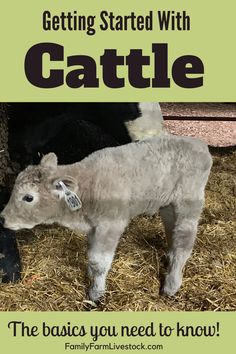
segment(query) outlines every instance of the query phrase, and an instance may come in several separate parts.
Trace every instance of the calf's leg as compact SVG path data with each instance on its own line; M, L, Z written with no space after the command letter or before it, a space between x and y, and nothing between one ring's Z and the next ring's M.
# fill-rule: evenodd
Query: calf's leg
M195 201L186 200L177 205L174 205L173 216L175 215L175 219L171 218L170 221L170 225L166 225L166 230L170 232L171 228L173 232L169 234L169 251L168 255L169 261L169 265L163 288L163 293L170 296L174 295L179 289L181 285L182 281L182 271L185 264L187 260L190 256L193 248L197 232L197 228L198 222L200 215L202 209L203 201L199 200Z
M171 242L172 236L176 221L175 210L174 212L174 208L171 204L167 206L160 208L159 212L165 228L165 232L167 240L168 246L171 247Z
M104 295L105 291L106 276L111 266L117 245L120 238L128 222L122 221L117 220L115 221L104 221L97 226L89 235L88 252L88 273L92 281L92 284L89 290L89 296L92 301L97 301L100 297Z

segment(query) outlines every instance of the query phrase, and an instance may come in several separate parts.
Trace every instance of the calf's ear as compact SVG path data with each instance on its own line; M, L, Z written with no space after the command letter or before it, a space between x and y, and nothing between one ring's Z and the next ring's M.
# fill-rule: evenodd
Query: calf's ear
M77 186L77 182L73 177L67 176L65 176L59 179L58 178L53 182L56 183L57 183L57 186L60 181L63 182L63 183L66 187L67 188L71 190L71 191L75 191Z
M43 157L41 160L40 165L45 168L49 168L51 170L55 170L57 166L58 161L57 157L55 153L49 153L44 156Z
M63 177L54 179L52 182L52 190L53 194L57 196L60 199L65 196L65 189L68 189L73 192L77 192L77 186L78 188L77 182L75 179L69 176L65 176ZM61 181L63 185L60 184Z

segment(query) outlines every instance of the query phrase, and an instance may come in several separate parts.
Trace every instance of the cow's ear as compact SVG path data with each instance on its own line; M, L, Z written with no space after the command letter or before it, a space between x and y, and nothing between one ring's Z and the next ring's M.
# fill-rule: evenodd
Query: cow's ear
M55 153L48 153L47 155L43 156L43 158L41 160L40 165L45 168L49 168L51 170L55 170L57 166L58 161L57 157Z
M67 178L67 176L65 177L60 180L66 187L67 188L72 191L75 191L77 188L77 181L73 178L68 176Z
M75 179L69 176L64 176L66 177L58 178L54 179L52 182L52 188L53 194L57 196L60 199L65 196L66 189L72 192L76 192L78 188L76 187L78 187L77 183Z

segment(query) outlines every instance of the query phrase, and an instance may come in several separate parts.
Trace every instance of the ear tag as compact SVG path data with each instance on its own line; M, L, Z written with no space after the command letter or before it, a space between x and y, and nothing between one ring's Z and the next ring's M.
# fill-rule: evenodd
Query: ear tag
M66 186L62 181L59 181L58 183L62 188L65 194L65 201L69 208L73 211L79 210L82 206L82 203L80 199L77 195L77 194L69 190Z

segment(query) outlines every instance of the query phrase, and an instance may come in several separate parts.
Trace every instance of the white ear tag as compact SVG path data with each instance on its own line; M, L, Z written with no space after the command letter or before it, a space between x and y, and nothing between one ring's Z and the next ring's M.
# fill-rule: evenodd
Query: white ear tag
M77 195L77 194L69 190L66 186L62 181L59 181L58 183L62 188L65 194L65 201L69 208L73 211L79 210L82 206L82 203L80 199Z

